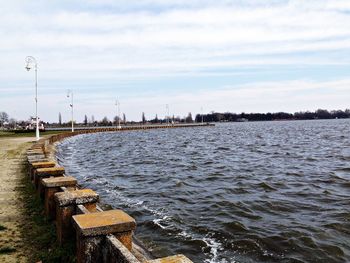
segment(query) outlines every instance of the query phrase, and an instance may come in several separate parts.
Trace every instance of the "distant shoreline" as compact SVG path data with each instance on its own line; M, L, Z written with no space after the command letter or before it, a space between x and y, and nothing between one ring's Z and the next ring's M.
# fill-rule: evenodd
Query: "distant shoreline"
M197 114L195 119L197 123L201 121L206 122L235 122L258 121L276 121L299 120L307 120L330 119L345 119L350 118L350 109L343 110L334 110L330 111L320 109L313 112L308 111L304 112L288 113L284 112L268 113L245 113L243 112L239 114L233 113L221 113L213 112L209 114L205 114L203 115Z

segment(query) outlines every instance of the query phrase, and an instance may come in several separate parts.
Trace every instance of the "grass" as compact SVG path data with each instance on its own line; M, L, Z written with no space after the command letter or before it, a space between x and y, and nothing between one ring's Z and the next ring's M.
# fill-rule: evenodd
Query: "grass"
M22 236L28 247L28 254L27 254L29 262L36 262L40 261L45 262L75 262L75 245L74 241L67 242L61 247L56 240L56 230L53 222L48 221L44 214L44 207L42 201L36 192L34 187L26 175L25 165L22 172L23 175L21 184L22 186L17 189L24 205L24 209L23 214L25 215L23 219L23 224L21 227Z
M1 231L8 229L4 226L0 224L0 231Z
M4 138L8 137L12 138L13 137L31 137L35 138L35 132L34 132L16 133L12 131L0 131L0 138ZM47 135L51 135L63 133L68 131L46 131L44 132L40 132L40 135L44 136Z

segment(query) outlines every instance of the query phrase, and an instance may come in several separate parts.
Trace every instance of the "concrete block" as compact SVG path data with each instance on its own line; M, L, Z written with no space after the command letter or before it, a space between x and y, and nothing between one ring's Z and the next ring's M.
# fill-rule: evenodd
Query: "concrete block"
M34 169L31 169L31 167L32 163L43 162L48 162L49 160L45 157L41 157L39 158L29 159L28 157L28 169L30 173L29 176L30 174L33 184L34 182Z
M133 263L140 263L140 261L113 235L108 235L106 238L106 245L105 243L106 248L106 252L104 256L105 257L104 262L109 263L118 263L122 262Z
M37 189L39 186L39 182L40 178L45 178L53 176L55 177L64 175L65 169L62 167L53 167L49 168L39 168L34 170L34 183Z
M44 155L44 154L43 150L39 149L40 150L29 150L26 152L27 156L33 156L40 155Z
M27 158L34 158L43 157L41 156L45 157L47 156L43 153L39 153L41 154L37 154L31 155L33 154L27 154Z
M77 181L74 177L68 176L64 176L60 177L42 178L42 183L45 188L54 188L63 186L66 187L72 187L76 186L77 182Z
M34 144L34 145L29 148L31 149L43 149L44 145L45 144Z
M181 254L178 255L161 258L153 260L146 261L146 263L193 263L192 261L185 256Z
M76 227L83 236L92 236L119 233L130 231L134 231L136 228L136 223L134 219L122 210L108 210L103 212L72 216Z
M33 180L34 174L34 169L43 168L48 168L53 167L57 164L55 162L49 161L43 161L45 162L40 161L38 162L36 162L30 163L29 170L29 175L31 179L32 180Z
M44 155L37 155L33 156L27 156L28 163L30 164L36 162L44 161L46 160L47 162L47 157Z
M100 236L92 237L78 237L77 235L76 240L76 262L79 263L88 263L103 262L105 242L105 238Z
M63 175L65 171L64 167L51 167L47 168L40 168L36 169L36 174L38 177L53 176L61 176Z
M83 189L79 190L73 191L68 191L55 194L55 200L58 206L78 205L81 204L94 203L98 202L99 198L99 196L97 193L90 189Z
M27 157L37 157L42 156L46 157L45 153L41 150L40 151L28 152L27 153Z
M58 241L61 246L66 240L71 239L74 235L74 230L72 226L71 221L72 215L76 214L75 213L75 208L73 205L64 207L60 207L56 205L56 232Z
M81 204L85 206L89 211L96 212L96 202L100 199L97 193L90 189L81 189L83 190L68 191L55 193L54 196L56 208L56 224L58 240L61 245L66 239L71 238L74 231L73 227L71 222L72 216L76 214L76 206Z
M103 254L102 254L105 237L109 234L113 234L123 245L127 249L131 252L132 246L132 234L136 227L136 223L134 219L121 210L110 210L101 212L77 215L73 216L73 223L77 236L77 262L101 262Z
M48 162L36 162L31 164L32 168L36 169L43 168L50 168L55 166L56 164L57 163L50 161L46 161Z
M44 194L45 212L46 216L50 219L55 219L56 213L56 206L54 198L54 194L61 191L61 187L75 188L77 183L77 180L73 177L67 176L63 176L61 177L57 177L45 178L41 179L41 184L44 189Z

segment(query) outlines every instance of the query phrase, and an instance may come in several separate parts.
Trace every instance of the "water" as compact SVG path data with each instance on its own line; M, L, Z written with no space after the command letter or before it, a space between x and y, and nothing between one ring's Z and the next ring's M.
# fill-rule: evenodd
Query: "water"
M195 262L350 262L350 120L331 120L327 121L264 122L219 124L215 127L137 131L82 135L66 140L58 146L58 159L70 175L75 176L82 185L96 190L101 196L103 202L125 210L137 220L138 226L136 234L158 257L182 252Z

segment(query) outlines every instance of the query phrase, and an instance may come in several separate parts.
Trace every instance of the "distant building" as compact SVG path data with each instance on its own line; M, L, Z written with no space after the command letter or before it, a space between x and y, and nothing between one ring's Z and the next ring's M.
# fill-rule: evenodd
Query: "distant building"
M25 128L27 130L36 130L36 119L35 117L31 117L27 124ZM39 122L39 129L40 131L44 131L45 129L44 125L42 121L40 121L40 118L38 118Z

